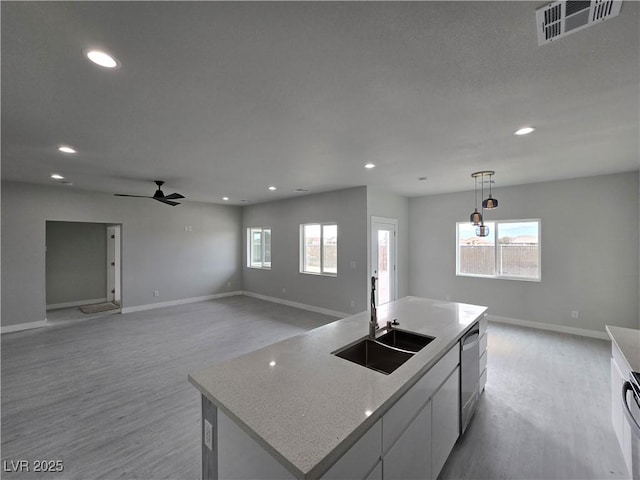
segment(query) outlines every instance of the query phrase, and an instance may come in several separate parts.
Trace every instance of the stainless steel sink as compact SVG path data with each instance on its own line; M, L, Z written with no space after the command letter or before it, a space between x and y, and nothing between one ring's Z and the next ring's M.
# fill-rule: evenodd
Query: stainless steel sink
M398 348L412 352L418 352L436 338L402 330L392 329L376 339L376 341L392 347Z
M336 356L377 371L386 374L390 374L412 357L413 353L396 349L382 344L368 338L366 338L354 344L343 348L334 353Z

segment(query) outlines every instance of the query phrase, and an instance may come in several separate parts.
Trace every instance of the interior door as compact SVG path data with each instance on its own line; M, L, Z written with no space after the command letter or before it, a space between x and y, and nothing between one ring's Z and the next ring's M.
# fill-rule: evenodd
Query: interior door
M397 299L397 270L396 266L397 248L397 220L388 218L376 217L372 217L371 224L371 271L373 276L377 277L376 302L379 305L384 304Z

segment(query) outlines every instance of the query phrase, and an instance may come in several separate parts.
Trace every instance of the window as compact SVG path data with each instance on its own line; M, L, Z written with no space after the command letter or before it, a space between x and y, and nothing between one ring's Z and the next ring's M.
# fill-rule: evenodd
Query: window
M333 275L337 275L337 224L305 224L301 226L301 261L300 272L305 273Z
M489 227L490 234L486 237L476 237L476 227L467 222L461 222L457 224L457 244L456 275L536 281L541 279L540 262L540 219L533 220L512 220L489 222L484 223Z
M247 229L248 249L248 253L247 257L248 261L248 267L253 268L260 268L271 269L271 230L268 228L256 228L252 227Z

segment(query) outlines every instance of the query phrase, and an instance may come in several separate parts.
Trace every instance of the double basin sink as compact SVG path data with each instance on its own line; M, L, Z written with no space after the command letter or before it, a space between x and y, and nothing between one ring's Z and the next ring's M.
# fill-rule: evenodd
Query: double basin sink
M386 374L390 374L411 358L416 353L433 341L434 337L418 334L403 330L391 329L382 335L374 339L367 337L333 352L336 356L379 372Z

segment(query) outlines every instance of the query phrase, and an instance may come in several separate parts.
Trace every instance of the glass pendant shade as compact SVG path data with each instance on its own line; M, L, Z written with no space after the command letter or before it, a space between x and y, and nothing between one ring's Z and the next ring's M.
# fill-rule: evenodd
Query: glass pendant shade
M488 198L484 200L483 200L482 204L483 208L488 209L493 209L498 207L498 200L493 198L490 193Z
M470 222L474 225L480 225L482 222L482 216L480 212L478 212L477 207L474 212L471 214L470 218Z
M489 235L490 231L489 227L484 225L485 224L482 224L476 227L476 235L480 237L485 237Z

